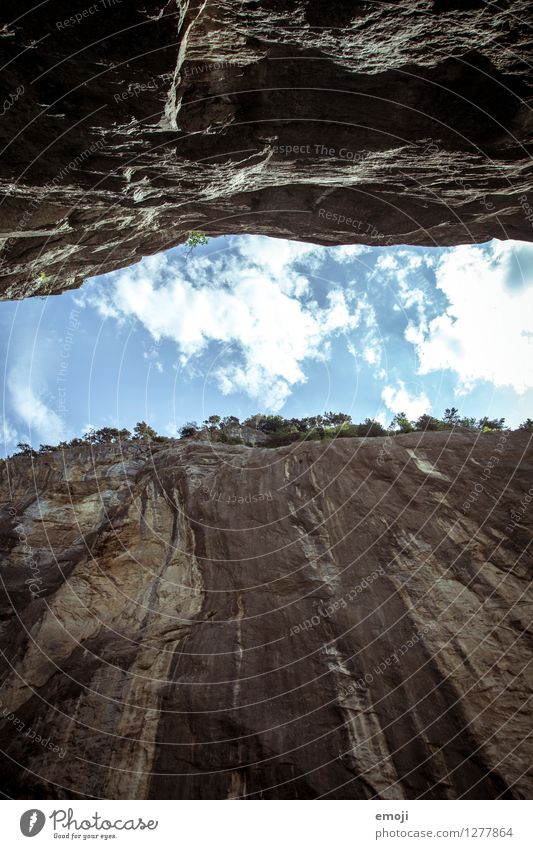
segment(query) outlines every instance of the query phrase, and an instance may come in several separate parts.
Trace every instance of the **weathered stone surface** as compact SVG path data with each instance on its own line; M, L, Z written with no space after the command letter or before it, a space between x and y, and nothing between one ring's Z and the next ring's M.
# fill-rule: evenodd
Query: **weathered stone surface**
M530 719L532 602L530 545L532 525L530 436L526 431L501 435L446 433L305 443L272 450L191 442L149 450L140 446L85 448L10 462L1 473L2 620L3 676L0 711L3 792L13 797L194 798L519 798L532 796Z
M532 239L531 192L531 7L527 0L494 3L409 0L400 4L312 0L190 3L185 0L97 0L53 0L40 4L2 0L0 30L3 70L0 185L0 235L3 241L0 298L59 292L80 285L86 277L124 266L147 255L183 242L192 228L212 235L249 232L330 244L348 243L449 245L499 238Z

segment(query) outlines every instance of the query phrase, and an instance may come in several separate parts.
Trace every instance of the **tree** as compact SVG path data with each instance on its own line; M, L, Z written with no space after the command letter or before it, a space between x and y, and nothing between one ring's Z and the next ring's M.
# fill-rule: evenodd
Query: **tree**
M95 431L94 436L95 440L97 444L103 444L110 443L118 441L119 432L117 428L104 427Z
M287 419L282 416L259 413L245 420L241 426L257 429L268 437L263 443L268 447L287 445L299 441L353 436L366 437L385 436L387 432L381 423L367 417L362 423L354 424L349 414L329 412L320 415ZM37 452L29 443L18 443L16 456L36 456L73 447L126 442L132 439L168 443L171 438L158 435L156 431L143 420L134 425L133 436L127 428L104 427L97 429L91 428L82 438L76 437L68 441L62 441L57 445L41 444ZM425 413L414 422L410 421L404 412L396 412L389 427L399 433L409 433L413 431L440 431L458 426L485 432L497 432L505 430L505 418L459 418L458 409L453 407L446 409L442 420ZM211 415L206 419L201 428L195 421L187 422L179 429L180 438L208 438L228 444L240 444L253 445L249 441L242 443L239 417ZM533 419L528 417L518 426L519 430L533 431ZM232 428L237 428L237 434L232 433Z
M180 438L188 438L195 437L198 433L199 429L197 423L194 421L185 423L179 430Z
M243 425L259 430L265 433L275 433L280 432L289 425L289 422L280 415L273 415L259 414L259 413L250 417L244 421Z
M505 418L495 419L490 419L487 417L482 417L478 423L478 427L481 431L485 432L498 431L502 431L504 427Z
M457 408L454 407L450 408L446 408L444 413L443 420L447 427L452 428L458 425L460 421L459 413Z
M138 440L143 440L150 441L154 440L157 436L157 432L143 420L139 422L134 426L133 433L133 439Z
M224 428L240 427L240 421L238 417L232 416L226 416L220 421L219 426L221 429Z
M418 431L438 431L443 429L443 423L436 418L426 413L421 415L415 423L414 428Z
M26 443L19 442L16 446L20 455L27 456L34 456L36 453L30 444Z
M357 430L357 436L364 437L377 437L386 435L386 431L379 421L367 418L361 423L356 426Z
M257 413L249 417L243 422L243 426L249 427L251 428L258 429L258 423L264 418L264 414Z
M258 429L265 433L278 433L282 431L286 425L286 421L281 415L266 415L258 424Z
M288 425L290 429L299 433L306 433L310 428L310 418L302 418L300 419L296 418L292 418L288 421Z
M402 433L408 433L413 431L413 425L404 412L396 413L391 422L390 428L393 428L400 431Z
M331 412L324 412L324 424L332 426L341 426L344 424L349 424L352 420L350 415L342 413L335 413Z
M205 419L203 423L204 427L211 432L216 431L221 420L221 417L217 415L212 415Z
M130 439L131 435L130 431L124 428L119 430L118 428L112 427L105 427L91 431L83 437L87 441L99 444L119 443Z

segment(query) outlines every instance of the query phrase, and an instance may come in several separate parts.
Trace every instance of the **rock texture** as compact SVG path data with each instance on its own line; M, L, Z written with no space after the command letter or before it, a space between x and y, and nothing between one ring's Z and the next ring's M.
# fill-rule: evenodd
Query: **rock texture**
M520 798L532 796L531 675L533 598L531 591L531 437L526 431L504 434L440 433L293 445L273 450L192 442L154 449L137 445L86 448L9 462L1 473L2 618L3 674L0 711L3 793L16 798L459 798Z
M0 236L3 241L0 297L13 298L58 292L80 285L86 277L122 267L150 254L183 242L191 228L213 235L250 232L330 244L348 243L449 245L499 238L531 239L531 6L527 0L496 1L410 0L400 3L333 0L190 2L186 0L67 0L51 0L39 4L2 0L0 36L3 71L0 125Z

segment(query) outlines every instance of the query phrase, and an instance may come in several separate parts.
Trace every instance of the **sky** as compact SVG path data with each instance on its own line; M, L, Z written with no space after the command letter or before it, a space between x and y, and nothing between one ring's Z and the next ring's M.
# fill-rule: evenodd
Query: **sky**
M0 342L3 367L0 430L2 456L13 452L17 442L53 444L82 434L90 427L117 426L132 429L137 420L147 420L159 433L172 436L188 420L200 421L212 414L246 417L257 412L299 417L331 410L349 413L355 422L374 417L386 426L397 411L413 419L426 412L440 417L446 407L456 406L462 416L504 417L512 428L533 414L533 244L508 241L447 248L341 246L326 247L251 235L216 238L192 251L183 246L146 258L128 268L90 279L79 290L45 298L0 303Z

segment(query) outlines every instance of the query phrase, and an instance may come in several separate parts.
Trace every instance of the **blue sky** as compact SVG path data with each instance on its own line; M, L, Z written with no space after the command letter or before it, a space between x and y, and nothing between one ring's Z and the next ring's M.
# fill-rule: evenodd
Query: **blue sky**
M356 422L370 416L388 424L394 412L404 411L413 419L425 411L440 416L446 406L457 406L463 416L504 416L512 427L533 413L533 246L525 243L493 241L484 245L434 249L398 246L383 248L357 246L325 247L255 236L217 238L190 253L184 246L147 258L131 267L89 280L80 290L49 298L0 303L3 390L0 426L3 454L13 452L16 442L53 443L81 434L90 426L110 425L131 428L140 418L149 421L162 434L173 435L186 420L201 420L211 414L246 416L259 411L298 417L328 410L349 412Z

